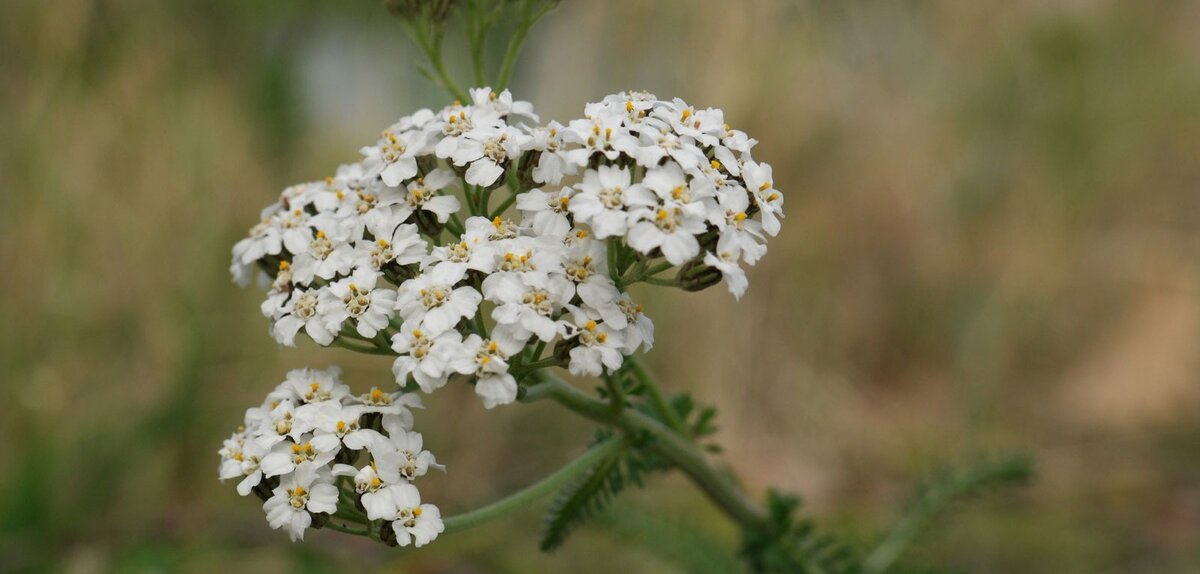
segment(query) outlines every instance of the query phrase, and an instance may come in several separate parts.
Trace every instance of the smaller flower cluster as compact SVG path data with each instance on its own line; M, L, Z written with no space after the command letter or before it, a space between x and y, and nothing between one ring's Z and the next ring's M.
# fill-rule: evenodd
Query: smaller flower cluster
M673 266L700 263L721 273L730 291L739 299L749 285L741 263L753 265L767 252L766 239L779 233L784 197L774 186L771 165L754 161L751 152L757 141L730 127L720 109L694 107L679 98L667 101L643 92L621 92L585 106L585 117L562 124L554 122L534 130L532 149L538 152L533 182L556 186L571 178L575 182L555 189L530 191L517 207L527 214L524 223L551 235L570 226L588 225L597 239L618 238L645 257L662 257Z
M423 406L417 394L387 393L376 388L356 397L340 379L340 369L334 366L324 370L294 369L267 397L261 406L247 410L243 425L223 444L219 474L221 480L240 479L236 489L243 496L253 493L264 501L263 507L271 528L286 529L293 540L302 539L307 528L323 526L331 517L353 521L382 521L399 545L423 545L435 539L444 529L438 507L421 503L420 493L411 482L434 468L445 470L423 446L422 436L412 430L413 416L410 409Z

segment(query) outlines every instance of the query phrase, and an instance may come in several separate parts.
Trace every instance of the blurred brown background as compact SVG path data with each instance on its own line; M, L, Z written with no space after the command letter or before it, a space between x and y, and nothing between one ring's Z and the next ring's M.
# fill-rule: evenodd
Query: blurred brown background
M894 519L912 484L943 465L988 452L1029 451L1038 461L1037 483L958 507L926 534L904 564L966 572L1200 572L1200 33L1200 2L1059 2L569 1L535 29L513 85L547 120L577 117L585 102L629 87L725 109L731 122L761 140L755 156L770 162L788 199L786 223L740 304L718 288L701 294L643 292L661 340L647 359L671 390L691 389L700 401L718 404L724 456L758 496L771 484L798 491L826 529L869 542ZM386 359L356 359L335 351L276 348L258 311L259 292L237 289L227 278L228 251L282 186L327 175L398 116L445 99L413 69L414 50L378 3L268 0L5 0L0 11L0 391L0 571L135 572L337 571L626 573L729 571L737 533L678 477L655 479L548 557L535 551L539 507L406 554L328 532L313 532L303 546L268 528L258 506L215 480L219 441L289 368L340 361L359 390L391 380ZM544 404L485 411L466 389L446 389L416 421L450 473L421 487L447 513L463 510L530 483L578 452L591 427Z

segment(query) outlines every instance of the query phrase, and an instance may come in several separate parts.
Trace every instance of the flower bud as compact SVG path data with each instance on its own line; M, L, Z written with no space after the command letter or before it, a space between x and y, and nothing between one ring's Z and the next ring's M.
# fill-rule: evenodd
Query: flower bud
M432 237L436 237L441 234L444 224L438 220L436 214L422 210L415 213L415 221L421 233Z
M722 278L721 272L716 268L706 265L703 260L694 260L682 266L676 277L676 281L682 289L692 292L706 289L719 283Z

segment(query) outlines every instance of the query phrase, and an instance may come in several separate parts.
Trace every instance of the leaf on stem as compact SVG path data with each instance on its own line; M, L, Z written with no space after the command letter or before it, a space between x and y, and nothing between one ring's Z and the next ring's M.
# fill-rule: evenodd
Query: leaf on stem
M619 449L596 463L589 472L581 476L562 489L550 506L544 519L540 547L542 551L549 552L561 546L573 528L583 521L596 515L606 508L631 480L623 465L628 449Z

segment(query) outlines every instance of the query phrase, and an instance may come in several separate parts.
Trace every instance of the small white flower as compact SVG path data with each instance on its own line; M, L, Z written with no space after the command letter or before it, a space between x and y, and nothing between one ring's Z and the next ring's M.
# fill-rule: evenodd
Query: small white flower
M527 146L529 150L539 152L538 161L532 172L533 181L540 183L554 185L558 185L565 176L574 176L580 167L566 160L564 151L567 147L567 142L563 137L565 128L557 122L552 121L547 126L534 128L531 134L531 139Z
M271 331L277 342L285 346L293 346L296 335L302 327L312 340L323 346L328 346L336 336L327 326L328 318L321 314L318 306L320 294L324 289L308 290L298 288L293 291L288 299L275 313L277 317Z
M269 449L278 443L298 434L295 430L295 403L292 399L274 400L261 409L251 409L247 414L247 422L256 420L254 439L261 447Z
M663 159L668 157L684 170L688 171L707 161L703 151L692 142L691 138L679 136L669 130L660 130L649 126L640 129L639 146L632 155L639 165L648 168L658 166Z
M336 222L330 219L316 219L312 220L313 234L304 251L297 253L291 265L292 276L296 283L307 285L316 277L328 280L338 275L343 275L349 273L353 260L353 248L347 241L348 237L339 230Z
M421 504L419 492L413 485L397 486L393 495L396 503L397 509L392 525L396 535L397 543L401 546L407 546L411 544L420 547L434 540L445 529L441 516L439 508L430 504Z
M581 168L587 165L596 154L610 161L616 160L622 153L632 156L638 148L638 140L623 124L624 114L600 114L592 119L580 119L571 121L563 137L564 141L582 146L562 153L568 163Z
M705 231L706 227L702 219L684 212L682 208L663 205L655 209L646 209L639 212L640 221L633 225L629 232L627 239L629 246L644 254L648 253L657 248L661 249L664 258L673 265L680 265L699 254L700 246L695 236Z
M538 118L531 103L524 101L514 101L512 95L509 90L504 90L498 94L489 87L470 88L473 106L480 109L485 109L500 115L517 115L525 117L537 122Z
M287 530L292 541L303 540L304 532L313 522L310 513L335 513L337 508L338 492L337 487L332 484L332 477L326 468L319 469L311 464L304 464L292 474L282 479L279 486L273 490L273 496L264 503L263 508L267 515L268 522L273 529L283 528Z
M333 333L339 332L347 319L353 319L358 334L365 338L373 338L381 330L387 327L396 301L396 291L389 289L375 287L380 274L369 269L360 268L355 270L351 276L335 282L321 292L319 303L318 312L326 317L326 326Z
M313 429L313 437L310 442L318 452L337 452L342 444L350 450L358 450L366 447L373 439L374 432L360 427L360 419L367 409L363 406L327 403L318 405L313 409L297 414L303 418L310 418L311 420L302 422Z
M572 315L575 322L570 336L577 338L580 344L569 351L570 360L568 369L571 374L578 376L600 376L606 367L611 373L621 366L623 359L621 351L624 341L619 332L613 330L608 326L589 318L585 312L577 309L573 311Z
M396 218L380 216L366 225L374 240L360 240L356 245L354 255L356 261L364 263L372 269L378 271L392 263L403 266L419 262L427 255L428 243L420 236L416 224L396 224Z
M621 332L624 343L622 351L627 355L631 355L641 347L648 351L652 348L654 341L654 325L650 318L643 313L643 306L634 302L627 293L622 293L616 301L617 305L625 315L627 327Z
M546 192L539 189L532 189L517 196L516 206L523 214L522 226L530 229L539 236L562 238L570 231L571 227L569 207L571 197L575 192L571 187L563 187L553 192Z
M304 435L298 442L284 441L275 444L267 455L261 460L261 467L265 477L278 476L292 472L305 463L310 463L319 466L324 466L332 461L341 447L340 441L335 441L331 444L325 440L314 444L312 440L312 435Z
M589 170L585 172L577 194L571 197L569 208L578 222L589 224L598 239L622 235L626 233L629 218L628 207L649 207L656 203L654 194L640 184L635 185L631 183L631 174L626 168L601 165L595 170Z
M482 286L485 298L498 304L492 312L492 318L500 325L507 325L516 328L515 335L522 343L532 334L542 341L549 342L558 334L558 327L554 315L566 305L574 294L573 285L565 276L534 272L495 274L485 279Z
M461 319L474 315L482 298L481 294L470 286L453 287L462 277L461 270L436 265L433 269L401 284L395 306L406 322L415 324L419 323L431 332L443 332L450 329Z
M280 255L285 247L292 254L303 252L313 235L308 225L309 215L301 209L282 210L278 203L264 210L262 221L250 229L249 236L237 242L233 248L233 260L231 264L231 272L238 283L244 285L248 283L255 263L264 257Z
M244 433L237 433L225 443L224 447L220 452L222 460L219 470L219 478L223 481L234 478L242 477L237 486L237 491L242 497L247 495L262 481L263 473L260 467L261 461L268 451L254 440L248 440Z
M416 157L429 152L426 133L420 130L398 131L396 125L383 132L376 145L362 148L361 152L365 157L363 164L366 174L371 177L378 175L387 186L397 186L418 173Z
M508 358L511 353L517 352L522 348L497 340L483 339L473 334L464 339L463 353L455 363L456 370L463 374L473 374L477 376L475 391L481 398L488 409L515 401L517 394L517 384L515 379L508 371Z
M279 387L274 395L280 398L290 398L303 403L319 403L334 402L339 403L350 394L350 388L340 381L341 369L337 366L331 366L325 369L302 368L289 371L286 376L284 381Z
M499 124L480 126L464 134L450 158L456 166L469 166L465 174L465 181L472 185L489 187L502 177L506 166L515 161L530 138L516 127Z
M719 256L708 251L704 258L704 263L720 271L729 291L739 300L748 287L748 280L744 270L739 266L737 253L724 252Z
M464 223L466 229L457 242L452 242L443 246L435 247L423 267L448 267L444 272L449 276L457 275L461 277L468 269L490 274L495 269L494 254L494 247L490 238L494 230L493 222L484 217L475 216L467 219Z
M415 393L407 393L397 392L389 393L373 386L369 392L357 397L357 401L364 406L364 413L379 413L393 416L407 428L412 428L413 420L413 415L410 409L423 407L420 396Z
M456 213L460 208L460 203L456 197L439 193L450 185L455 179L454 173L447 169L439 168L422 177L417 177L404 187L381 195L379 202L380 207L394 206L393 217L400 221L407 221L412 214L422 210L432 212L439 222L445 223L451 214Z
M405 323L392 338L392 349L401 354L393 363L393 373L398 383L404 386L410 373L422 391L429 393L445 385L452 371L450 363L457 355L461 354L462 336L458 331L450 330L440 333L435 333Z
M782 217L783 195L773 188L772 170L771 166L765 163L756 163L751 160L746 160L742 168L743 178L761 213L763 229L771 236L776 236L780 229L779 219Z

